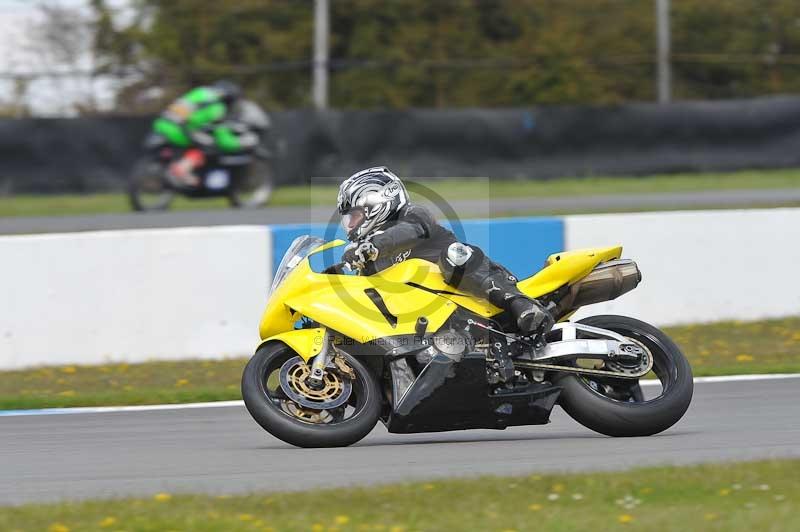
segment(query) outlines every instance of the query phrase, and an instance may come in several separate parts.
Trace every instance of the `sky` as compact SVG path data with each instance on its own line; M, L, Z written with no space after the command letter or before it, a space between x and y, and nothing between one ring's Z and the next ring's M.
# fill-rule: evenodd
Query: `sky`
M0 41L0 107L7 109L16 103L24 103L36 116L73 116L77 113L75 104L94 101L96 106L104 110L110 110L113 106L115 79L91 79L84 75L64 75L65 72L93 70L95 59L91 51L91 35L86 32L78 47L81 52L68 57L48 45L36 32L42 21L40 6L43 2L35 0L0 0L0 31L4 37ZM44 0L49 4L73 8L84 17L89 17L88 0ZM59 71L60 76L42 76L21 85L13 80L15 75ZM124 5L129 0L116 0L110 4Z

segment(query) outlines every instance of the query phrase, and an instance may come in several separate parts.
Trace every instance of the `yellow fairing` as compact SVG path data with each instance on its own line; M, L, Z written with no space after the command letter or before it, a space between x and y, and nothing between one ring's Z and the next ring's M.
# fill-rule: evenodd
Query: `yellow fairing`
M428 331L438 330L459 305L486 317L497 315L501 310L483 299L470 296L447 285L435 264L419 259L409 259L372 276L331 275L315 273L306 258L292 270L270 298L260 324L260 335L263 340L294 330L294 323L302 316L306 316L352 339L362 343L390 336L413 334L418 317L423 316L429 320ZM598 264L621 256L622 246L561 252L548 257L545 268L533 276L517 283L520 290L532 297L539 297L585 277ZM303 336L302 344L295 350L302 354L308 352L308 337ZM385 316L373 298L379 296L391 316ZM318 251L341 243L329 243ZM418 285L427 289L417 288L408 284ZM431 291L445 292L440 294Z
M421 315L428 319L428 330L438 330L457 307L453 302L436 294L387 279L383 275L359 276L318 274L312 271L308 260L304 260L291 272L271 297L260 324L260 334L263 339L292 329L296 320L301 316L306 316L362 343L389 336L410 334L414 333L417 320ZM379 295L395 323L391 323L369 295Z
M494 316L502 311L483 298L477 298L446 284L439 268L436 264L420 259L410 259L397 264L377 274L385 280L395 283L413 283L434 290L443 292L440 296L482 316Z
M263 340L261 344L272 341L278 341L287 345L307 362L309 360L321 352L325 340L326 328L315 328L313 329L303 329L293 330L269 337Z
M549 256L543 269L533 276L519 282L518 287L522 292L531 297L539 297L554 291L565 284L572 284L586 276L600 263L619 258L622 252L622 246L604 248L592 248L562 252Z

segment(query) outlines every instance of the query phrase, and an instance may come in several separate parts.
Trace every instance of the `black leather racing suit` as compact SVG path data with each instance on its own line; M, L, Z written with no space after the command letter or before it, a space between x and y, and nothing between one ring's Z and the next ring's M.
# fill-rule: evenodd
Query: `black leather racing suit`
M428 210L421 206L410 204L401 209L396 219L385 224L382 229L372 234L371 241L379 253L375 261L368 264L365 273L371 274L408 259L419 258L438 264L448 284L473 295L487 299L496 306L509 310L513 301L521 298L530 301L516 286L517 279L510 271L486 257L480 248L469 246L472 251L470 258L461 266L455 266L447 260L449 246L459 241L452 232L438 224Z

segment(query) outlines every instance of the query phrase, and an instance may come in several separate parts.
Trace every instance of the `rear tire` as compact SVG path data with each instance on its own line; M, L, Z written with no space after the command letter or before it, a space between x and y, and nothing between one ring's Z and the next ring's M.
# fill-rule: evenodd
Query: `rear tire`
M553 380L564 388L560 397L560 405L573 419L590 429L609 436L622 437L647 436L659 433L669 428L682 418L690 404L693 392L693 376L688 362L676 344L662 331L642 321L622 316L604 315L590 317L579 321L584 324L610 330L643 343L652 353L654 361L654 371L662 383L662 395L652 400L627 402L613 399L592 388L585 379L576 375L565 374Z
M260 347L248 363L244 371L241 384L242 394L247 410L259 425L272 435L286 442L299 447L345 447L357 442L371 432L379 418L381 410L381 395L377 382L367 368L356 359L346 354L341 354L357 375L352 388L364 394L362 405L349 419L333 424L317 424L306 422L293 418L276 405L273 392L267 389L268 378L271 371L284 360L297 354L281 342L270 342Z
M257 208L265 206L271 198L274 190L274 183L273 168L269 161L257 158L246 168L242 169L244 174L232 184L228 197L230 205L235 208Z

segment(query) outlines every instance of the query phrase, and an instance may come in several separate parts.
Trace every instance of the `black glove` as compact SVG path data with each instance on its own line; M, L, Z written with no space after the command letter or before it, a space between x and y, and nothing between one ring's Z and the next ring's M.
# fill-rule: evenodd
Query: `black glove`
M368 240L350 243L346 248L342 257L343 262L358 270L362 270L368 261L375 261L379 255L379 250Z

